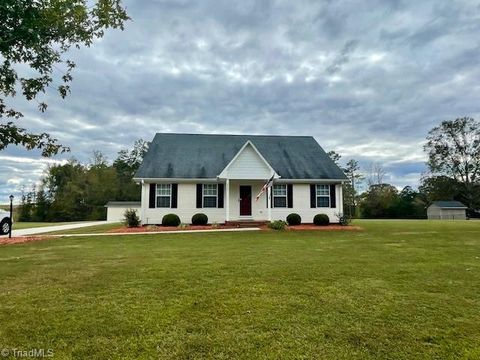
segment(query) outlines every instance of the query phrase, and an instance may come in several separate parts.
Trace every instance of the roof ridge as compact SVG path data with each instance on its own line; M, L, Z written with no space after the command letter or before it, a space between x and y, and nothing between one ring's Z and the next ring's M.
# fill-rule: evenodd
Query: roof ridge
M262 137L276 137L307 138L313 138L313 136L309 135L278 135L256 134L223 134L201 133L180 133L160 132L156 132L155 135L192 135L199 136L197 135L204 136L241 136Z

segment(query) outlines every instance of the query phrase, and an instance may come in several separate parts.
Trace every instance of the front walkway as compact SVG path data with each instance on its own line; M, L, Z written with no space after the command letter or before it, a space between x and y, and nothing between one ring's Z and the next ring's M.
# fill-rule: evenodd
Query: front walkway
M13 229L12 234L13 237L32 235L40 234L50 232L67 230L76 229L80 228L106 224L111 222L103 221L92 221L88 222L84 222L71 224L58 225L41 227L34 228L30 228L18 230ZM12 227L15 228L15 222Z

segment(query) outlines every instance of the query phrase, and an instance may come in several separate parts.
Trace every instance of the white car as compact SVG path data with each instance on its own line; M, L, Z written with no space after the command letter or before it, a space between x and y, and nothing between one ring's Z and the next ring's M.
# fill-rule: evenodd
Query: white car
M9 212L5 211L0 209L0 235L4 235L9 233L12 223L11 221Z

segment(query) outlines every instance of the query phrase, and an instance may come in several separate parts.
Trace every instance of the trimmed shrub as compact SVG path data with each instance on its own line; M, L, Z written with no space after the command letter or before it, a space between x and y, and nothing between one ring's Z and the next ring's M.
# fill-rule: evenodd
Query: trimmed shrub
M162 225L165 226L175 226L175 227L179 226L181 222L179 217L175 214L166 214L162 219Z
M314 218L314 224L318 226L324 226L329 225L330 221L329 222L329 217L325 214L316 214Z
M287 224L285 221L281 220L275 220L277 221L273 221L268 224L268 227L274 230L284 230Z
M300 225L301 223L301 217L299 214L295 213L292 213L287 216L286 220L288 224L289 225L291 226L296 225Z
M140 224L140 220L136 210L132 209L126 209L124 213L124 221L123 221L126 226L130 228L134 227L138 227Z
M198 214L194 214L191 221L192 223L192 225L207 225L208 223L208 217L206 214L200 213L196 213Z

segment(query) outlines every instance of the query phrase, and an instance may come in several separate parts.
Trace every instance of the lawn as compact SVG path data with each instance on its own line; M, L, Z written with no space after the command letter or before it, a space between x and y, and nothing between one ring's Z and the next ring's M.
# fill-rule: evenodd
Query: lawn
M13 230L18 230L30 228L46 227L51 226L61 225L79 223L77 222L14 222L13 225Z
M480 222L367 221L358 223L365 231L351 232L276 232L143 235L57 239L0 247L0 348L28 350L35 348L52 349L56 358L101 359L151 358L180 359L218 358L265 359L432 359L480 359Z
M108 223L104 224L96 225L80 228L67 230L56 231L45 233L48 234L60 234L64 235L65 234L89 234L104 233L109 231L110 230L119 228L123 226L121 222L117 222L115 223Z

